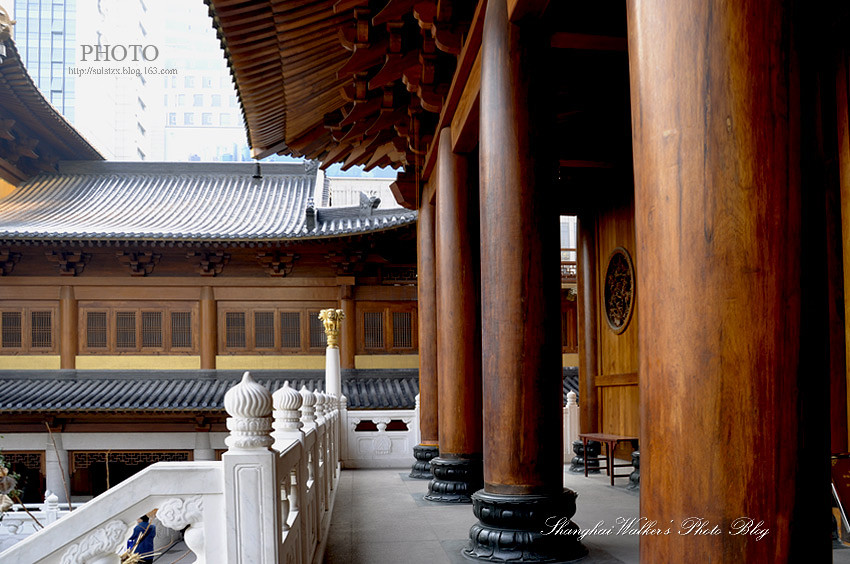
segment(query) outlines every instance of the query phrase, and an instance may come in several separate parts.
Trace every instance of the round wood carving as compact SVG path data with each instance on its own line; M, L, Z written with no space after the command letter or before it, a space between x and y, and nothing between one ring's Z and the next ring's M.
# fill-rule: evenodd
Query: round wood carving
M607 322L611 330L618 334L623 332L628 325L634 308L635 290L635 276L633 264L629 254L623 247L616 247L609 257L604 286L604 303Z

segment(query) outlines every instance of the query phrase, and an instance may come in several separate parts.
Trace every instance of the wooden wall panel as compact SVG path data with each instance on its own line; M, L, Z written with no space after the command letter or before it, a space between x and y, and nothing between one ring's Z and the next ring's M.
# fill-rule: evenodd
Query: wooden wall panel
M605 386L600 389L600 399L602 407L602 417L601 432L625 435L638 436L640 431L639 418L639 394L637 385L628 385L626 386Z

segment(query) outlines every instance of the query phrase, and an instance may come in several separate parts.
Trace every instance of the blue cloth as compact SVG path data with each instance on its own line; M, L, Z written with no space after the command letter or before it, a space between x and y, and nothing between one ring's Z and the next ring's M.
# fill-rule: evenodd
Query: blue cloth
M156 535L156 526L151 523L140 522L134 527L133 532L128 542L128 549L135 547L135 553L146 555L154 551L154 538Z

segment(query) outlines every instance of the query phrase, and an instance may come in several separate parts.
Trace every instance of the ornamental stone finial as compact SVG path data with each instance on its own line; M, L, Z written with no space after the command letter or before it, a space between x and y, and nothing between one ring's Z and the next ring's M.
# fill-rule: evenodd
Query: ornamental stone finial
M339 348L339 335L341 323L345 316L343 310L339 309L324 309L319 312L319 319L322 320L327 338L327 348Z
M11 19L9 13L0 5L0 42L5 41L11 38L12 30L12 26L15 25L16 21Z
M272 394L263 386L255 381L249 372L245 372L241 382L232 388L225 394L224 403L225 409L229 416L227 420L227 427L232 433L224 440L229 447L239 449L264 449L273 443L270 433L272 427L270 417L273 405Z
M302 406L301 410L302 414L301 420L305 428L316 425L315 409L316 401L316 396L303 385L299 392L302 399Z
M276 431L298 431L302 426L300 409L303 401L302 397L298 392L291 388L287 380L282 387L273 394L274 406L275 409L273 426Z

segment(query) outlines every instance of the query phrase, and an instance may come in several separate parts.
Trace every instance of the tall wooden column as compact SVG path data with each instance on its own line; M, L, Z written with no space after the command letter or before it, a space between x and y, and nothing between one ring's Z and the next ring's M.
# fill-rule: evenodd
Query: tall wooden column
M774 562L829 561L829 542L821 511L800 512L809 502L803 489L827 491L828 479L819 484L802 477L810 468L826 465L828 452L804 455L809 440L827 436L828 426L817 437L804 431L810 421L806 406L809 383L825 377L820 368L801 359L801 295L809 299L801 285L801 235L805 236L801 210L809 197L801 192L799 52L792 41L800 31L789 0L718 0L708 3L630 0L628 8L636 210L637 270L637 296L640 313L641 479L641 516L671 530L670 535L640 535L641 559L650 562Z
M598 432L598 397L595 383L598 370L597 313L596 268L596 225L591 214L586 213L579 216L578 231L578 270L577 275L578 305L579 375L580 426L581 432Z
M201 289L199 308L200 312L200 347L201 369L216 369L217 344L217 307L213 290L210 286L206 286Z
M353 298L353 287L349 285L340 286L340 306L344 314L342 325L342 334L340 350L340 360L342 369L351 369L355 368L356 328L356 321L355 302Z
M439 457L430 461L433 475L425 499L439 502L470 503L472 494L482 486L481 347L479 277L477 186L471 186L468 158L452 153L451 128L444 128L440 133L438 151L438 172L436 216L436 264L438 347L439 431Z
M549 516L572 517L575 511L575 493L563 488L562 369L560 335L559 219L552 188L554 162L551 131L553 106L544 98L551 87L541 69L547 57L544 30L536 28L536 21L519 25L508 22L506 1L491 1L487 4L481 48L480 130L482 341L484 464L484 489L473 494L473 511L479 522L472 526L466 556L487 561L555 561L575 559L587 553L575 535L541 535Z
M76 357L78 349L78 305L73 286L62 286L60 292L60 369L75 369L76 365Z
M415 460L410 476L414 478L432 479L430 461L438 455L439 434L438 427L437 339L435 248L435 206L427 201L421 201L418 212L417 229L417 262L419 373L419 408L420 444L413 448Z

